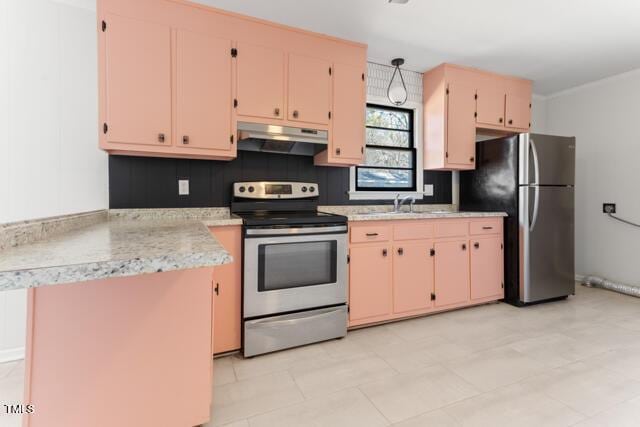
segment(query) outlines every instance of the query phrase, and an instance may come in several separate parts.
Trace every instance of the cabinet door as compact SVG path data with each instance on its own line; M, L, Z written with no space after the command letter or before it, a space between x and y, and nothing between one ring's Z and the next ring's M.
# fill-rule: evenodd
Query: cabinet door
M222 150L231 150L231 68L230 41L181 30L177 32L176 118L177 116L176 146Z
M108 142L136 144L171 145L171 31L168 26L109 14L106 19L107 25L105 33L105 55L106 137Z
M431 253L434 245L430 242L424 242L417 244L403 244L394 246L393 265L393 313L401 313L427 309L431 306L431 295L434 290L434 257Z
M501 236L489 238L475 239L471 241L471 259L470 263L471 269L471 299L480 299L490 297L503 298L504 294L503 285L503 249Z
M435 306L440 307L465 302L469 300L469 255L468 244L466 240L454 240L456 241L438 242L434 243L435 253L435 295L436 293Z
M391 276L391 256L389 247L385 245L376 245L363 247L351 247L350 252L350 274L349 293L350 321L391 314L392 305Z
M475 111L475 88L469 85L458 83L449 83L447 91L447 142L446 163L452 165L460 165L473 166L475 163L475 119L474 115Z
M530 98L515 94L507 93L506 96L506 127L520 129L529 129L530 125Z
M505 94L504 87L497 77L487 77L478 77L476 93L477 97L476 102L476 110L477 114L476 121L479 124L484 124L496 126L504 126L505 104Z
M333 104L330 143L331 155L337 163L358 164L362 163L365 141L366 86L364 79L364 68L345 64L336 63L333 67Z
M239 349L241 345L241 232L240 226L213 227L211 231L221 244L234 258L233 263L218 266L214 269L213 280L214 317L213 322L213 353L221 353Z
M278 50L246 43L238 43L237 66L237 99L238 103L237 110L237 115L277 119L282 119L284 112L284 72L285 56L283 52Z
M331 80L331 63L325 60L290 53L288 68L288 120L311 123L324 124L329 124Z

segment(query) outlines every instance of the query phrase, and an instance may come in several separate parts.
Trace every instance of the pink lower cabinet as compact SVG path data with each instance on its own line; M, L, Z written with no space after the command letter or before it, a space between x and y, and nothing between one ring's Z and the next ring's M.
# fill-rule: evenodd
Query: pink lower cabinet
M503 243L501 237L497 236L495 237L477 238L471 240L470 256L471 262L471 297L473 300L482 299L493 297L500 299L504 297L503 252Z
M463 303L469 300L469 257L468 240L458 239L457 240L437 242L434 244L435 254L435 307L441 307Z
M350 323L367 319L373 319L390 315L392 311L392 257L390 245L384 244L369 244L365 246L351 247L350 251L349 316Z
M396 243L393 256L393 313L408 313L428 310L432 305L431 296L434 290L434 250L432 241L418 242L408 242Z
M241 226L223 226L210 228L210 230L224 248L232 255L234 262L216 267L215 272L213 286L214 318L213 323L213 353L221 353L238 350L241 345L241 268Z
M503 279L502 218L449 218L437 219L357 222L350 224L350 264L349 303L350 307L349 326L354 327L490 302L503 298Z

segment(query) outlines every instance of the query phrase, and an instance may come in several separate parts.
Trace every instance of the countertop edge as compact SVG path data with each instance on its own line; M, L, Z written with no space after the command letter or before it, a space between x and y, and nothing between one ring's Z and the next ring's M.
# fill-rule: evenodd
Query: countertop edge
M129 277L139 275L200 268L214 267L234 262L233 258L225 249L212 253L206 253L196 252L177 255L173 254L148 258L138 258L85 263L20 270L0 272L0 290L14 290L85 282L122 277ZM20 286L15 286L17 276Z
M458 212L436 213L417 212L416 214L405 213L394 215L386 213L362 214L351 214L347 216L349 222L382 221L400 221L409 220L432 219L444 219L467 218L484 218L507 217L509 216L504 212Z

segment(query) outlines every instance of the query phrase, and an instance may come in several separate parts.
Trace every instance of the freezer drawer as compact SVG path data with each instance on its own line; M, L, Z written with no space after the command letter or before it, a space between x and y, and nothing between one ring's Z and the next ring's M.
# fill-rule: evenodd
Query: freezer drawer
M575 293L574 242L574 188L568 187L531 186L520 188L520 300L527 303L566 296Z
M344 337L347 332L347 305L318 309L252 320L244 322L244 356L248 357L293 347L336 338Z

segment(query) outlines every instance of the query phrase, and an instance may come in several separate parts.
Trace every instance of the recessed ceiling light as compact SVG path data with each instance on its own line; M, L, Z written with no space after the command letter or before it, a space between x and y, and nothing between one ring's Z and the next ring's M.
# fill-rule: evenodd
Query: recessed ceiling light
M410 0L388 0L388 3L403 4L409 3L407 2Z

